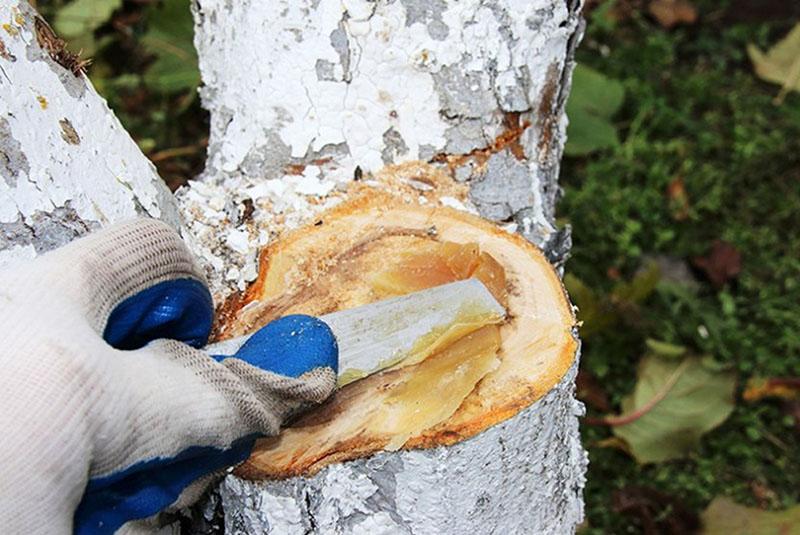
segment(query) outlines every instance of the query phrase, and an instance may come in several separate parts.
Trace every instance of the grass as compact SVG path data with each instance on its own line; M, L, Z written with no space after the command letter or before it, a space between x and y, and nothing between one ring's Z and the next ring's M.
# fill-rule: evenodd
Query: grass
M800 96L793 94L780 107L772 104L777 88L756 80L744 50L749 41L765 49L791 27L791 21L702 24L703 8L701 4L701 25L667 32L637 13L618 25L591 20L578 60L624 83L627 101L615 119L623 142L617 147L584 159L566 159L562 168L563 201L560 206L561 217L572 225L575 244L567 269L600 294L610 292L617 278L630 278L648 255L659 254L682 260L705 254L717 238L729 242L743 255L741 276L718 289L701 279L699 286L662 282L637 311L636 320L601 331L585 341L582 366L596 376L615 407L635 384L635 364L643 353L647 336L689 346L738 371L741 385L751 376L800 376L800 254ZM691 510L700 512L714 496L727 495L744 504L764 506L764 496L752 489L768 489L767 505L780 509L800 500L800 458L796 446L795 422L775 403L738 403L729 421L706 436L699 451L689 459L641 467L623 452L596 445L611 434L606 428L584 426L583 435L591 456L586 496L589 533L635 533L643 528L637 518L614 511L614 492L637 484L655 488L681 499ZM667 189L679 178L684 183L687 202L670 200Z

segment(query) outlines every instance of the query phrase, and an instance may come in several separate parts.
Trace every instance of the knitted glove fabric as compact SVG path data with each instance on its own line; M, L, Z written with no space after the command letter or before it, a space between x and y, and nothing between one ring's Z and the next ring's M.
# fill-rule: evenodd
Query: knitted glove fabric
M16 264L0 273L0 475L0 525L3 533L111 533L131 527L167 508L186 505L197 493L186 491L195 480L247 458L257 436L277 434L282 422L298 410L326 399L335 388L338 350L330 329L322 321L306 316L289 316L269 324L233 356L212 356L198 349L206 343L213 318L211 297L189 251L174 230L157 220L141 219L105 229L25 264Z

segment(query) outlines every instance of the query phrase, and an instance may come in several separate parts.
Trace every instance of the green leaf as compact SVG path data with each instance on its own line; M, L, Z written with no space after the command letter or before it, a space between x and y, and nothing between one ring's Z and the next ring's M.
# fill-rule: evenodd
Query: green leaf
M574 70L571 94L566 107L569 123L567 131L568 139L565 151L570 155L584 155L601 149L619 145L619 140L616 129L610 119L620 108L624 99L624 88L620 82L606 77L602 73L579 64Z
M144 77L145 83L155 89L169 93L195 89L200 81L197 56L193 43L194 28L188 0L167 0L161 6L151 8L149 29L142 38L142 43L149 52L156 55L157 59L148 69Z
M800 91L800 22L790 31L788 35L765 53L752 44L747 46L747 52L754 66L757 76L762 79L782 86L782 94L790 90Z
M620 145L616 129L612 123L606 119L592 115L584 111L570 111L569 106L567 112L569 119L569 123L567 131L568 140L565 149L565 153L570 156L583 156L599 150Z
M54 29L63 37L69 39L82 36L91 33L109 20L113 12L122 6L122 0L74 0L57 11L54 21Z
M660 462L685 456L697 446L702 435L721 424L730 414L734 406L735 375L731 372L709 370L698 357L688 357L682 360L666 359L653 355L643 357L639 365L637 383L632 394L622 400L623 415L615 418L614 434L625 440L630 446L633 455L639 463Z
M702 513L703 535L800 535L800 504L781 511L768 511L742 506L727 498L717 497L711 503L706 510Z
M675 358L680 357L686 354L687 348L684 346L677 345L650 338L645 341L647 347L654 353L659 356L669 358Z

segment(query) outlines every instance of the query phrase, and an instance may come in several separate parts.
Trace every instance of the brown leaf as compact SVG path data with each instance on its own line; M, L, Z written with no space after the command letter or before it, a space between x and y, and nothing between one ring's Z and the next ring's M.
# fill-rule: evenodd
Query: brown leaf
M603 448L616 449L632 456L632 452L628 443L624 440L616 436L612 436L589 443L589 447L598 448Z
M591 407L602 412L607 412L612 410L606 393L595 376L586 370L580 369L576 379L576 385L577 397Z
M800 433L800 378L796 377L776 377L766 378L754 377L749 380L742 394L742 398L746 401L750 402L757 401L767 398L782 399L783 411L789 416L794 419L796 432Z
M751 378L748 382L742 396L745 401L756 401L767 397L778 398L786 400L800 400L800 378L792 377L774 377L770 378Z
M700 523L697 514L689 509L676 497L648 487L630 485L614 492L612 496L613 507L616 512L637 518L645 535L682 535L694 533L699 529Z
M715 240L710 251L707 255L700 257L696 257L691 261L696 267L703 271L714 287L721 288L726 283L736 278L741 270L741 254L734 246L727 242L720 240Z
M750 481L750 488L753 495L757 501L760 508L764 509L773 508L780 505L780 500L777 494L763 482L759 481Z
M672 217L677 221L682 221L688 218L690 205L688 195L685 188L685 184L682 177L677 177L671 181L667 188L667 196L669 203L669 207Z
M669 28L681 24L692 24L696 22L697 18L697 11L693 4L687 0L651 0L648 6L648 11L662 27Z

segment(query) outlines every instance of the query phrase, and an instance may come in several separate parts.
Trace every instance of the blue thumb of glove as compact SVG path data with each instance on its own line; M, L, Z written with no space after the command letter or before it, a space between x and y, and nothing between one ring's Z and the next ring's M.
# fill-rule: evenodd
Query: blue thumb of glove
M233 356L261 369L290 377L297 377L310 370L321 367L331 368L334 372L338 372L338 344L330 328L320 319L305 315L289 315L273 321L252 335ZM216 360L224 360L228 356L220 355L213 355Z
M167 456L142 459L131 465L123 466L109 475L90 479L74 517L75 533L112 533L126 522L150 517L174 504L189 485L206 475L243 461L250 455L258 435L249 433L224 448L201 444L185 444L182 449ZM109 344L120 349L135 349L157 337L180 340L196 347L205 343L213 311L210 295L199 282L191 279L178 279L159 283L121 302L110 316L103 336ZM338 346L332 331L324 322L311 316L295 315L275 320L254 334L234 355L209 357L219 362L229 358L238 359L265 371L296 378L316 368L330 368L335 373L338 369ZM205 422L197 421L198 427L203 427Z

